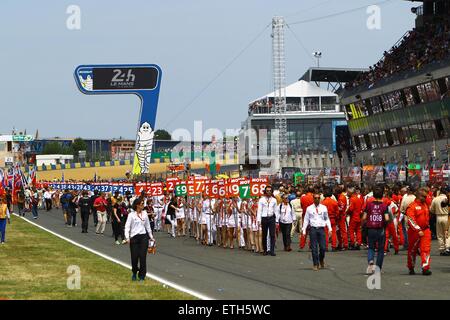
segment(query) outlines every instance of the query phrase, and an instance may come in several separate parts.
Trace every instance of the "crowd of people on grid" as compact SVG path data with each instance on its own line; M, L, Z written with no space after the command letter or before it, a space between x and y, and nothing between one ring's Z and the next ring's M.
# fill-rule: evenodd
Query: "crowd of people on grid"
M62 208L66 227L76 227L79 215L82 233L87 233L90 216L92 215L96 233L103 236L107 222L111 224L115 243L119 245L127 243L127 219L136 201L141 203L150 223L152 233L165 231L172 237L192 237L202 245L233 249L237 248L264 255L275 255L275 240L281 235L284 251L292 252L292 239L298 234L300 250L313 250L314 271L323 268L325 253L331 247L331 251L339 251L368 249L368 273L373 273L376 266L382 268L383 258L393 247L393 254L398 254L401 245L408 251L407 263L410 273L414 274L415 257L420 253L423 275L431 274L430 263L431 240L434 236L438 239L440 255L450 257L449 214L448 210L450 189L447 185L416 188L406 185L385 186L380 184L369 189L350 184L333 186L303 185L295 186L281 183L267 186L264 197L243 199L238 197L224 198L212 198L204 194L198 197L176 197L171 191L159 196L147 196L144 192L139 195L100 192L59 190L27 188L17 196L20 215L31 210L34 218L38 218L37 209ZM9 207L11 197L6 197ZM308 235L310 239L306 248Z

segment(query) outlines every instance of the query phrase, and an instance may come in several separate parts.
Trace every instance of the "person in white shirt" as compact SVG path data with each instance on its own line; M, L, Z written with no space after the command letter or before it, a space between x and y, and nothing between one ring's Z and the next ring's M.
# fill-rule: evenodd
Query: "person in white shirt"
M262 237L263 255L267 255L267 240L266 242L268 232L269 230L270 240L270 256L276 256L274 249L275 249L275 238L276 216L276 212L277 202L276 198L272 196L273 190L272 186L268 185L264 190L265 195L258 201L257 221L261 221L262 231Z
M277 208L277 214L278 220L283 238L284 250L289 252L292 251L291 246L291 230L293 222L297 219L294 211L291 206L288 200L288 195L286 194L282 196L282 202Z
M49 189L45 189L45 191L43 195L45 202L46 207L46 211L50 211L52 208L52 194Z
M139 277L139 281L144 281L146 276L146 259L149 241L154 241L149 219L146 211L143 210L144 206L143 199L138 197L133 203L131 212L129 214L125 226L125 239L130 244L130 248L132 265L132 280L137 281L137 274Z
M161 196L154 196L153 199L153 207L155 215L155 231L157 232L161 231L161 224L162 226L161 220L164 204L164 195L159 195Z
M328 214L327 207L319 203L321 198L320 193L315 192L313 196L314 203L308 207L307 207L301 234L306 235L307 228L310 227L310 237L313 261L313 270L317 271L321 268L325 268L325 264L324 261L326 248L325 227L328 227L330 237L332 233L332 226Z

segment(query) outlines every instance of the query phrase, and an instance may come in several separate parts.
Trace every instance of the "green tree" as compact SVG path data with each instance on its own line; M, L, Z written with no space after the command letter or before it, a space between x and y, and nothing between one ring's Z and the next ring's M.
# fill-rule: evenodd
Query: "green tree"
M165 130L161 129L155 131L154 138L156 140L172 140L171 134Z
M76 138L72 144L72 146L71 144L74 154L74 155L78 155L78 151L86 151L87 149L87 143L81 138Z
M88 147L86 142L81 138L76 138L71 145L71 154L75 155L73 156L75 157L73 158L78 160L79 156L79 151L86 151Z
M43 151L43 154L47 154L45 155L52 154L63 154L63 149L61 145L58 142L54 141L55 142L50 142L45 144Z

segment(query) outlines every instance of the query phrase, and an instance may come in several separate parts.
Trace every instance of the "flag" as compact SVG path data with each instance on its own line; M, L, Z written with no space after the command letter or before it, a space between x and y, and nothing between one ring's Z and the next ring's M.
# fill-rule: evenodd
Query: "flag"
M17 164L17 173L19 177L20 180L20 184L25 188L29 186L27 177L25 175L19 166Z
M8 173L7 171L6 179L6 183L8 187L13 188L14 177L13 170L14 169L9 169Z
M28 180L28 184L34 186L36 185L36 168L35 166L31 166L29 170Z
M3 169L0 168L0 181L1 187L5 187L5 175Z

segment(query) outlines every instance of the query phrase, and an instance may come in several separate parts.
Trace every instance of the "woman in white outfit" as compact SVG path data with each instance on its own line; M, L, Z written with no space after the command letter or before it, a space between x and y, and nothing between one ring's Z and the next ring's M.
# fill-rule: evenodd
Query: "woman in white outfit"
M228 200L228 204L226 214L227 234L227 238L229 245L229 249L234 249L234 237L235 239L237 229L239 225L237 202L235 198ZM239 239L238 237L238 241L239 243Z
M248 201L244 199L241 203L240 207L241 217L241 226L245 244L245 250L250 250L252 249L250 241L251 227L250 222L251 220L249 216L248 203Z
M208 245L209 235L209 229L208 225L210 222L211 216L213 212L211 199L205 194L204 193L202 201L199 204L199 208L201 212L201 219L200 221L201 225L201 229L202 235L201 233L202 242L200 242L204 245Z
M256 199L252 199L252 202L249 206L252 221L251 225L254 243L254 247L255 253L263 253L262 240L262 233L261 220L258 221L257 216L258 204L258 200Z
M223 215L224 209L224 203L222 199L218 199L215 204L215 208L214 206L216 218L217 232L217 246L225 246L225 240L224 242L225 236L225 229L223 225L224 223L224 213Z
M176 220L177 222L177 235L180 236L184 236L186 235L185 230L185 216L186 218L185 211L185 201L183 197L178 197L177 200Z

